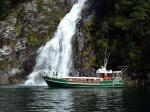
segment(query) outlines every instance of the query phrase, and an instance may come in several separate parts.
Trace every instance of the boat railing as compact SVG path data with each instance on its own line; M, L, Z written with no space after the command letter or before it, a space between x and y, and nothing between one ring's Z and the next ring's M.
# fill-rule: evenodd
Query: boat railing
M102 81L104 79L100 78L64 78L64 79L74 83L98 83Z
M115 77L112 84L113 84L114 87L116 83L117 84L118 84L122 78L120 77Z
M122 80L122 77L113 77L113 80Z

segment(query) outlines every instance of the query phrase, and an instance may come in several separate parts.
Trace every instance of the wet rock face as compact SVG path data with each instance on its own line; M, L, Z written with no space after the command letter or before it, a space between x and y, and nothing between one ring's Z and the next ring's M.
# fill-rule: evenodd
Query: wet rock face
M5 71L0 71L0 80L1 84L8 84L9 83L8 78L9 80L9 74Z
M73 62L74 66L72 68L74 72L74 68L75 70L79 71L79 75L82 76L96 76L96 70L94 66L96 54L94 47L92 45L96 42L92 42L95 40L93 36L91 36L90 28L92 28L93 23L95 23L99 24L104 20L105 8L105 7L107 0L88 0L83 10L81 15L82 17L79 21L78 19L77 30L75 35L75 39L73 41Z
M23 81L24 75L23 76L24 72L23 74L24 71L22 69L18 68L12 68L9 70L1 70L0 73L0 84L12 84L21 83Z
M25 60L23 61L22 66L24 70L27 75L33 71L33 67L34 67L36 63L35 60L36 60L35 57L37 56L33 55L31 56Z
M76 34L74 35L73 46L73 64L74 66L72 67L72 71L78 71L79 76L93 76L97 75L95 74L95 70L96 69L92 68L92 61L91 63L92 59L93 53L91 45L91 42L92 38L91 38L89 33L88 30L89 30L88 28L88 24L93 22L92 21L94 16L93 10L93 6L94 0L93 2L89 1L88 1L85 6L83 10L81 15L82 17L79 21L78 19ZM75 75L77 74L73 74L76 72L71 72L71 75Z
M20 83L20 81L25 79L28 74L32 71L35 64L36 54L36 52L41 45L45 44L45 42L51 39L56 29L58 24L63 16L69 11L72 6L78 0L28 0L28 1L17 5L17 8L15 8L13 13L9 16L7 20L3 21L0 21L0 80L1 78L0 83L7 84L11 84ZM12 76L10 72L8 72L13 70L13 68L19 69L20 71L17 70Z

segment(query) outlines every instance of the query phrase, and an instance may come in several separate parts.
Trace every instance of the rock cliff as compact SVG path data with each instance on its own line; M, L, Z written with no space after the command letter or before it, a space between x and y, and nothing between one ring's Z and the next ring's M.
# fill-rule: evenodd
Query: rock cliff
M24 80L25 80L27 75L32 71L35 64L36 54L39 47L45 44L45 42L51 39L55 31L58 24L63 16L69 11L72 6L76 1L77 0L34 0L30 1L30 0L25 2L17 4L17 6L13 9L12 13L8 16L6 20L2 21L0 21L0 83L3 84L11 84L20 83Z

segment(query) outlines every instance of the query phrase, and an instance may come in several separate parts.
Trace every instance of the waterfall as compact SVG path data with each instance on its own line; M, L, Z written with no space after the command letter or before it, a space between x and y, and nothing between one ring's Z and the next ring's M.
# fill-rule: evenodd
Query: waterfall
M74 4L72 8L69 13L65 15L65 16L61 21L58 26L53 38L48 42L47 41L46 45L38 49L38 52L39 54L36 59L36 64L32 73L28 76L28 80L25 83L25 85L43 85L47 84L43 80L39 75L40 74L45 74L50 76L57 72L57 77L63 77L67 76L72 65L72 47L71 43L73 35L75 34L76 28L76 24L78 19L81 18L81 11L83 7L86 0L78 0L78 3Z

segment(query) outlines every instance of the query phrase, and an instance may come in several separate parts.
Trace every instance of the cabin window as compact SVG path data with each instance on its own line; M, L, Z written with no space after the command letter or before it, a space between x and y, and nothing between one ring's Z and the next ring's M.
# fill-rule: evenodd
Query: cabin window
M100 74L100 78L104 78L105 74Z

